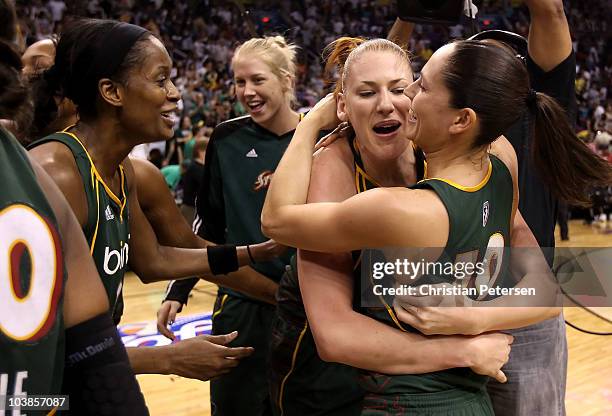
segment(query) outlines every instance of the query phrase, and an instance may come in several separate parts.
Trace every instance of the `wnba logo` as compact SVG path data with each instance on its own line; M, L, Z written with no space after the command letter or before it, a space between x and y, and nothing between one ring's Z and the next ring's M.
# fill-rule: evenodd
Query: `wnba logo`
M273 175L273 171L267 170L258 175L253 188L254 191L258 191L265 188L268 188L272 179Z
M482 226L485 227L488 221L490 208L489 206L489 202L488 200L484 202L482 209Z
M128 261L129 246L126 242L119 250L112 250L111 251L109 247L105 247L104 259L104 263L103 265L105 273L109 275L114 275L119 269L123 269L126 265Z

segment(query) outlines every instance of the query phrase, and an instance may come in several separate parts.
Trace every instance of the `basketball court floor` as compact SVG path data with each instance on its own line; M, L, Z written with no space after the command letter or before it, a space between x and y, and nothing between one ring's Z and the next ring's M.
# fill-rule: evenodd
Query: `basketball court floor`
M567 326L567 334L569 349L569 361L566 406L568 416L602 416L612 415L612 337L585 334ZM151 375L140 375L138 379L145 397L151 415L201 416L210 414L209 391L209 383L175 376ZM126 277L124 292L125 300L125 311L121 325L132 324L132 328L154 329L157 310L161 302L166 286L165 281L144 286L135 275L131 274ZM579 220L572 220L570 224L570 241L566 242L557 241L557 246L584 247L612 247L612 229L585 225ZM194 290L188 305L177 318L206 313L212 311L216 290L216 285L201 280ZM612 332L612 325L579 308L565 308L564 314L567 320L582 328L598 332ZM612 308L593 308L594 311L612 320Z

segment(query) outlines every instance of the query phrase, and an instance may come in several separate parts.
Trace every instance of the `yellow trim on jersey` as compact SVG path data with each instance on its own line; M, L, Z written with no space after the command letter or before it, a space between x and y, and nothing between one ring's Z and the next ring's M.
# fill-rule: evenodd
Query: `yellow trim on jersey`
M34 268L34 263L32 257L33 252L30 247L25 240L21 239L15 239L10 245L8 251L9 256L13 252L14 246L20 243L25 245L30 254L31 275L30 287L32 287L32 281L34 277L35 273ZM19 299L16 295L12 280L13 271L11 262L9 257L8 266L9 270L8 274L10 283L9 284L11 288L11 293L15 301L19 303L23 303L27 301L32 292L30 289L23 298Z
M401 324L396 316L394 312L388 304L383 300L383 302L387 311L391 318L399 329L404 332L408 332L407 331Z
M98 183L99 182L95 181L94 192L95 190L96 198L96 203L97 207L96 211L97 215L96 224L94 232L91 243L90 244L90 255L92 255L93 256L95 244L97 239L98 230L100 221L100 211L99 192L99 188ZM93 175L92 173L92 177L93 179Z
M303 328L300 334L292 355L292 360L291 367L289 371L282 380L279 393L279 398L278 403L280 410L281 416L283 416L284 412L282 401L286 382L294 370L297 358L297 354L303 338L305 334L308 327L308 321L306 320Z
M426 178L427 178L427 162L425 158L423 160L424 170L423 177ZM415 154L420 151L420 150L413 141L411 142L413 150Z
M102 185L111 199L120 207L120 220L123 221L123 211L126 204L127 200L124 187L124 179L125 173L122 165L120 163L119 167L121 182L121 199L117 197L113 191L109 188L98 171L91 157L86 148L77 136L72 133L65 130L62 132L70 136L74 139L80 144L83 149L89 160L94 174L97 181L99 181Z
M228 294L224 294L221 300L221 304L219 310L213 313L212 318L211 316L211 321L218 315L222 312L224 306L228 298Z
M420 183L430 180L436 180L444 182L460 190L467 192L475 192L481 189L486 185L490 178L492 173L492 164L490 160L489 162L488 170L486 175L480 183L474 186L470 187L463 186L452 181L447 179L441 178L427 178L422 180L417 183Z
M355 162L355 174L356 186L357 192L366 191L367 189L366 179L377 187L381 187L381 185L369 175ZM353 145L352 145L356 152L360 154L360 153L356 139L355 137L353 140ZM362 187L360 189L359 180L360 178Z

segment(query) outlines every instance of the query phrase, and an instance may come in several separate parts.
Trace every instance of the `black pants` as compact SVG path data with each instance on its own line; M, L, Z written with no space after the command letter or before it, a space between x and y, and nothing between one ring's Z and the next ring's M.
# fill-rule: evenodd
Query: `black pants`
M219 293L214 308L212 334L217 335L226 334L238 330L238 337L228 346L249 346L255 349L254 353L249 357L243 359L239 365L226 375L210 381L211 411L212 416L272 416L266 372L266 362L270 337L271 327L275 311L274 306L225 294Z

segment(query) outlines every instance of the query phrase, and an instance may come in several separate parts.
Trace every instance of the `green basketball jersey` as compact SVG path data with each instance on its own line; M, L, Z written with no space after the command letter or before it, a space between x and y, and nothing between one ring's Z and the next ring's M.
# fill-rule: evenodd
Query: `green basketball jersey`
M53 212L36 178L25 151L9 133L0 127L0 181L2 185L0 193L0 396L23 394L38 395L59 394L63 374L64 360L63 287L65 283L64 264L57 223Z
M473 187L464 187L445 179L431 178L422 180L410 188L433 190L443 202L448 213L450 226L447 244L441 257L435 261L439 263L466 261L476 262L482 260L487 253L496 253L488 248L509 246L513 197L513 184L511 174L501 160L491 154L488 173L481 183ZM373 375L364 387L377 390L379 394L413 394L446 391L459 388L468 389L480 389L486 384L488 377L479 375L467 368L456 368L443 371L417 375L388 376L380 374ZM364 313L403 331L415 331L414 329L400 322L396 316L390 303L381 298L381 308L363 308ZM503 280L502 259L497 258L495 270L489 270L492 278L496 278L498 282ZM425 276L432 281L446 281L448 276Z
M103 180L97 170L88 152L76 135L68 132L58 132L33 143L28 148L32 148L44 143L55 141L62 143L68 147L74 156L82 180L87 201L88 213L87 221L83 229L92 256L107 293L111 313L116 324L119 322L123 309L122 289L124 276L128 266L129 250L129 218L127 184L123 167L119 165L119 172L121 179L121 197L116 196Z

